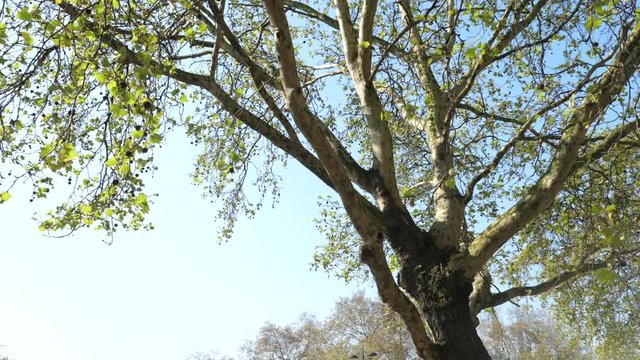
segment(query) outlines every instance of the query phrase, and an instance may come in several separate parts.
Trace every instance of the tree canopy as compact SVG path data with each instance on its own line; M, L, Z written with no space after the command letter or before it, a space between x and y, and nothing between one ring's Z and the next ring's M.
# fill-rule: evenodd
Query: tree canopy
M45 232L62 233L88 226L111 234L119 227L135 229L152 226L145 221L154 194L145 193L145 173L154 171L153 152L177 128L185 130L202 151L194 170L194 180L222 202L223 237L230 237L236 217L258 211L264 197L279 194L277 164L296 160L334 191L337 197L322 200L318 227L327 234L327 245L317 256L317 264L349 278L365 263L383 301L401 316L422 359L489 358L475 330L477 312L523 296L544 295L567 317L605 341L621 334L639 335L639 166L638 66L640 62L640 13L634 0L395 1L183 0L4 0L0 11L0 151L3 163L0 175L0 202L10 201L15 183L33 184L32 201L66 189L70 197L43 217L39 227ZM250 198L243 189L257 186L263 197Z

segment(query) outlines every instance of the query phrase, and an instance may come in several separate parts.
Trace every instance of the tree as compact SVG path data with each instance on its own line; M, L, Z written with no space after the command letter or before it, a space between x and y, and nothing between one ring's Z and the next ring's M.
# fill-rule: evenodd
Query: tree
M383 303L367 298L361 291L348 298L342 298L337 301L331 314L323 321L319 321L309 314L303 314L296 323L284 326L268 323L261 328L256 339L249 341L242 349L246 358L258 360L265 359L277 359L281 360L308 359L322 360L345 359L366 349L368 353L376 352L375 358L381 360L408 360L417 358L408 334L397 314L393 313Z
M409 336L400 318L381 302L366 297L363 292L358 292L349 297L343 297L337 301L331 314L324 324L328 329L333 344L339 344L347 358L352 355L359 354L364 350L368 353L375 352L377 360L408 360L417 358ZM326 360L339 357L330 355Z
M210 353L206 353L198 352L193 354L184 360L233 360L233 358L228 357L224 356L220 356L214 352Z
M281 326L271 323L267 323L262 327L256 340L248 343L242 348L249 360L300 360L312 358L318 358L323 352L321 346L325 343L324 338L319 325L315 318L303 314L296 326L291 325Z
M0 147L4 164L0 200L7 202L16 181L34 184L33 199L44 197L64 177L73 187L73 195L41 221L41 229L50 233L90 226L113 234L119 224L135 230L144 226L152 195L144 193L143 173L153 170L153 151L175 127L182 127L204 150L195 168L195 180L224 202L222 236L229 237L238 214L252 214L262 203L243 192L244 185L255 183L262 193L278 193L275 165L292 158L338 194L324 204L322 226L330 237L321 265L350 272L356 259L367 266L383 301L401 316L422 359L489 359L477 333L475 315L484 308L497 306L516 297L550 294L560 310L602 337L617 331L638 331L638 264L638 85L637 68L640 61L640 29L636 2L620 0L528 1L333 0L301 2L289 0L240 1L126 0L6 0L1 3L0 40L3 46L0 73ZM491 294L490 275L503 277L512 288Z
M596 358L592 348L581 338L581 334L575 328L571 328L558 322L549 314L543 310L523 309L519 308L511 312L511 320L507 322L501 322L495 313L484 317L479 330L493 360L561 359L584 360ZM616 357L607 356L602 359L616 359Z
M12 360L6 355L4 355L0 353L0 360ZM0 350L4 348L5 347L4 345L0 345Z

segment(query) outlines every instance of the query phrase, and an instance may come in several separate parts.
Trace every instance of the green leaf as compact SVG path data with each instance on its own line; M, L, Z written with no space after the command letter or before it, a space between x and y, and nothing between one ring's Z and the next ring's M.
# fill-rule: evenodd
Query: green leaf
M370 47L371 45L371 43L367 41L362 41L360 44L361 47L366 49Z
M149 142L154 143L152 144L157 144L161 143L162 139L162 136L159 134L153 133L155 134L151 134L149 138Z
M92 208L90 205L86 204L81 204L79 207L80 212L85 215L87 215L91 213L92 212Z
M102 84L104 84L105 83L107 79L107 75L103 72L100 72L95 75L96 82L97 81Z
M33 37L28 32L24 31L22 31L21 34L25 42L25 44L30 46L33 45L34 41Z
M123 102L127 105L132 105L135 103L135 99L133 95L131 93L127 92L125 92L122 96Z
M23 7L17 12L16 17L21 20L26 21L33 21L33 15L30 13L28 8L27 7Z
M138 139L143 137L144 136L144 132L141 130L134 130L132 134L133 138L134 138Z
M74 159L78 157L78 154L75 149L74 145L70 143L66 143L65 145L64 143L63 149L60 155L60 157L61 161L66 162L70 162L74 160Z
M110 80L107 84L107 88L113 93L117 93L118 85L116 81L114 80Z
M145 52L142 52L138 54L140 61L146 66L147 66L151 63L152 59L151 55Z
M0 203L3 203L9 200L12 196L9 192L2 192L4 193L0 194Z
M117 103L116 105L115 103L110 105L110 112L114 115L112 116L118 117L122 116L126 114L126 110L121 108Z
M53 144L45 144L41 149L39 155L40 159L42 160L51 155L55 148Z
M147 198L145 194L141 193L139 194L138 194L134 200L134 205L139 206L145 205L147 202Z
M600 18L596 18L592 16L591 16L587 18L585 25L585 26L588 31L592 31L598 29L602 23L604 21Z
M450 178L445 181L445 187L450 189L454 189L456 187L456 183L454 178Z
M477 52L476 48L472 47L473 48L468 48L465 52L465 57L469 59L472 59L476 57L477 56Z
M106 166L111 167L115 166L117 162L116 158L112 157L105 162L105 164Z
M611 283L615 281L617 279L618 275L613 271L609 269L603 268L595 271L594 273L597 277L600 282L605 283Z

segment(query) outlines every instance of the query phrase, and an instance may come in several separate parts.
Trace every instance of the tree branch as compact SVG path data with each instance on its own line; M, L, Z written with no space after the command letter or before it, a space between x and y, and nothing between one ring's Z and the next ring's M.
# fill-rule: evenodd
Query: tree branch
M373 166L382 180L381 188L375 190L374 195L380 207L384 210L388 202L392 201L400 208L404 208L398 192L395 174L395 164L393 154L393 145L391 133L386 122L382 120L382 114L383 106L375 88L369 80L371 75L372 35L374 20L377 4L377 0L368 0L363 2L361 20L357 39L355 29L351 21L347 0L334 0L338 22L343 39L343 45L347 66L364 111L371 137L373 161Z
M577 160L574 166L574 171L590 163L599 159L609 151L625 137L634 131L640 129L640 116L637 115L635 120L619 126L613 130L592 150Z
M477 77L481 71L491 64L496 61L497 57L513 40L517 36L528 27L538 15L549 0L540 0L532 9L524 19L514 24L501 36L498 35L506 23L511 5L501 20L491 39L489 40L487 48L474 63L471 70L461 78L457 84L453 86L450 95L453 102L457 102L466 96L473 86ZM498 42L492 47L494 41Z
M312 146L341 199L349 216L357 230L363 238L372 235L373 230L369 227L371 219L379 217L381 213L360 194L354 188L344 163L324 131L321 122L309 109L301 87L289 26L282 4L282 0L263 0L272 25L275 31L276 56L280 67L280 75L283 92L287 104L299 129Z
M449 139L451 129L449 125L453 114L451 103L435 77L431 68L431 58L414 19L410 0L400 0L399 4L402 15L407 26L411 26L410 36L415 67L419 81L426 93L425 103L429 111L424 120L425 124L424 128L428 136L428 145L430 150L432 169L432 174L431 178L434 189L433 195L435 214L433 224L429 230L437 246L441 248L457 246L461 229L464 209L462 205L460 193L455 183L455 176L453 162L453 153ZM435 1L430 11L439 3Z
M611 264L607 262L600 262L596 263L586 263L577 267L576 269L569 271L565 271L554 277L537 285L516 287L507 290L496 294L490 294L480 306L483 309L500 305L516 297L529 296L534 296L539 295L556 288L570 280L585 275L590 272L609 267ZM625 262L619 261L613 266L621 266Z
M148 66L168 77L183 83L200 87L209 91L218 100L225 111L251 128L274 144L274 145L293 157L331 188L335 189L334 185L319 160L300 144L284 136L277 130L239 104L214 81L208 76L194 74L177 68L173 68L152 60ZM140 66L145 66L140 59L140 56L111 34L105 31L98 31L99 27L90 21L86 21L88 28L97 33L101 33L102 42L121 55L120 59L127 63ZM74 16L79 14L79 10L69 3L61 2L58 6L68 14Z
M583 143L589 126L601 117L606 109L623 89L636 70L640 62L640 27L636 27L625 42L611 64L593 87L587 91L587 95L582 104L573 110L566 129L563 134L556 152L547 170L535 185L528 190L521 200L500 216L479 235L469 246L468 253L459 255L453 258L450 265L465 272L466 276L471 279L503 244L539 214L550 206L567 178L572 172L578 159L578 150Z
M297 1L283 0L284 6L292 11L304 16L317 20L337 30L340 30L340 26L338 20L320 12L308 5ZM388 48L390 53L398 57L405 57L409 54L402 49L398 47L393 43L391 43L379 37L375 36L373 38L373 43L378 45L384 48Z

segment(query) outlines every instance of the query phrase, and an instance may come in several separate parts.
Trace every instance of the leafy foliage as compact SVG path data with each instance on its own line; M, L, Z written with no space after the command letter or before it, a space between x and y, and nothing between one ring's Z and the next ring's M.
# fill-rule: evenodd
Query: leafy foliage
M52 189L68 188L69 197L43 217L39 229L52 234L88 226L112 234L119 226L129 229L152 228L145 220L155 194L146 193L144 185L155 169L153 152L179 127L201 151L192 176L208 196L221 197L222 239L231 237L236 217L255 214L269 195L276 201L279 191L277 169L292 157L337 193L336 201L322 199L318 227L329 239L314 259L315 264L348 279L359 276L359 262L366 263L385 301L402 316L422 357L432 357L439 344L452 344L445 329L432 332L443 339L429 339L421 315L432 328L446 326L438 312L442 303L465 302L476 274L492 273L513 288L479 297L478 309L500 305L513 297L546 294L562 313L595 333L603 347L624 331L637 335L640 262L638 150L640 146L637 69L640 61L640 13L637 2L620 0L460 1L403 0L396 2L359 1L153 0L6 0L0 10L0 149L3 165L0 175L0 203L15 201L12 192L18 182L33 185L32 200L49 197ZM243 189L252 185L260 190L253 199ZM479 345L475 331L467 329L471 341Z

